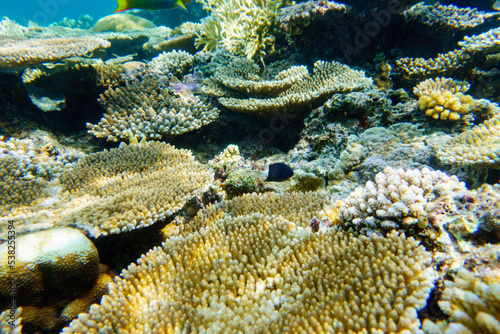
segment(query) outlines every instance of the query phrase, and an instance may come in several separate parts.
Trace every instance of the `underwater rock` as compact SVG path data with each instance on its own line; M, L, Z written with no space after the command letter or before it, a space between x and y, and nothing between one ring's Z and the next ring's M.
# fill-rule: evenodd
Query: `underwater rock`
M140 17L131 14L121 13L118 14L112 14L104 17L98 20L91 30L97 32L120 32L124 30L135 30L139 31L157 27L156 25L150 21L141 17Z

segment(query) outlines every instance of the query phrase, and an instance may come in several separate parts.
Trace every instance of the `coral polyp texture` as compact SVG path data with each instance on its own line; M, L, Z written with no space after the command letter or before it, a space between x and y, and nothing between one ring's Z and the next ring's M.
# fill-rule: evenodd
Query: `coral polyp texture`
M451 4L446 6L438 3L431 5L426 5L423 1L406 10L402 13L407 21L418 21L433 27L440 26L452 29L463 30L473 28L482 24L487 20L498 15L498 13L487 13L476 9L478 8L461 8Z
M285 110L296 113L308 109L313 105L322 103L332 94L340 92L345 93L369 87L373 83L372 79L366 77L364 71L354 70L345 65L335 61L330 62L320 61L315 62L312 75L309 74L304 66L295 66L281 72L272 80L261 80L256 73L257 69L256 65L240 61L230 68L217 72L214 77L205 82L204 91L208 94L220 97L219 102L227 108L239 112L262 116L268 116L280 110ZM252 95L255 97L241 98L242 94L246 96Z
M430 334L461 333L465 334L488 333L500 333L500 303L499 299L500 291L500 270L496 269L483 269L476 273L470 271L464 268L460 268L457 273L454 281L445 280L445 288L442 294L442 299L439 303L440 308L451 318L446 322L439 322L436 324L429 320L424 320L423 329L425 333Z
M289 1L285 0L271 0L267 1L251 0L230 0L225 2L221 2L216 0L197 0L210 15L202 20L200 29L201 31L195 41L197 47L203 46L203 51L212 51L218 49L224 49L237 56L245 56L250 59L255 59L261 62L264 56L274 48L275 38L272 33L277 25L276 17L279 9Z
M6 67L25 66L29 65L55 61L70 57L87 55L98 49L102 49L110 47L111 43L102 38L93 36L82 36L84 37L46 38L16 39L12 38L6 38L0 39L0 67Z
M214 121L219 115L219 110L204 99L187 91L179 97L168 85L168 77L165 75L171 71L180 71L181 66L186 66L185 62L190 63L191 56L184 52L172 52L170 57L161 55L151 61L143 70L141 78L133 78L126 81L125 85L121 86L108 88L100 97L99 101L107 110L100 122L96 124L86 123L90 133L99 138L105 138L109 141L115 142L120 141L149 139L160 139L167 136L174 136L197 129Z
M471 107L475 104L475 100L469 95L463 94L468 90L470 86L467 82L455 80L448 78L436 78L434 79L428 79L418 84L413 91L419 98L417 103L420 110L425 112L426 115L435 119L455 121L471 113Z
M342 3L331 1L319 0L321 1L308 1L284 7L279 10L277 18L279 22L291 25L305 25L305 26L314 21L324 19L329 19L334 14L344 14L351 9L350 7Z
M488 120L447 140L444 144L436 148L436 155L442 163L467 166L486 167L496 169L500 169L500 112L498 106L494 104L495 116Z
M435 202L442 196L446 196L455 191L466 190L465 185L454 176L451 177L440 171L432 171L427 168L420 170L395 170L390 167L386 167L383 172L376 175L375 182L368 181L364 187L358 187L345 198L340 204L338 218L345 225L371 228L375 229L380 227L387 229L412 226L423 228L427 227L427 217L435 206Z
M256 213L237 217L226 216L198 232L171 238L161 246L153 249L121 273L121 277L110 285L110 293L101 300L101 304L92 306L88 314L81 314L62 333L139 332L147 331L166 332L200 332L217 333L221 332L272 333L331 332L412 333L420 326L416 311L423 307L430 291L434 275L426 251L414 240L392 232L385 237L368 237L333 229L318 233L299 227L304 223L288 221L280 216L271 216Z
M168 218L183 207L190 199L201 194L207 190L214 176L206 167L195 161L190 151L176 149L172 146L164 143L150 142L133 145L122 145L118 148L91 154L82 158L73 166L63 172L58 181L50 190L51 196L45 196L32 203L30 207L14 208L5 219L15 219L19 221L18 234L24 230L48 228L52 226L75 226L85 230L94 237L123 232L151 225L160 220ZM2 229L2 235L7 233Z

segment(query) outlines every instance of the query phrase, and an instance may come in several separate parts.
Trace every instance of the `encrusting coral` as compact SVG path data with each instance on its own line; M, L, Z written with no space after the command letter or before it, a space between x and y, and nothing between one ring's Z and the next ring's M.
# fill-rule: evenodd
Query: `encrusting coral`
M270 215L242 208L240 215L224 214L224 209L215 216L204 215L206 222L203 228L168 239L163 245L150 251L128 267L110 287L109 295L103 297L101 304L92 306L88 314L81 314L62 333L96 333L106 331L211 332L256 332L269 333L330 332L411 333L420 327L416 311L425 305L434 277L434 271L428 266L430 259L419 242L393 232L384 237L375 235L369 237L328 227L317 230L309 227L310 219L288 220L282 216ZM311 208L308 216L314 216L317 209ZM280 195L272 195L279 201ZM261 195L256 200L265 200Z
M439 305L450 318L448 321L435 323L429 320L425 320L423 324L423 329L426 334L443 334L447 333L476 334L480 333L489 334L500 333L500 270L496 269L483 269L478 273L474 273L464 268L460 268L457 273L454 281L445 280L445 287Z
M382 228L390 229L415 225L422 229L427 227L429 213L435 208L435 203L440 197L448 195L455 191L466 190L465 185L454 176L450 177L440 171L432 171L426 168L419 170L395 170L390 167L386 167L383 173L378 173L375 178L375 182L368 181L364 187L358 187L340 202L338 218L344 225L365 227L372 229Z
M206 167L196 162L189 150L179 150L168 144L155 142L149 142L133 145L122 145L118 148L91 154L82 158L73 166L65 171L51 188L45 189L46 196L42 196L29 206L15 207L4 219L15 219L18 223L17 231L19 234L29 229L40 229L55 226L75 226L85 230L94 237L123 232L151 225L156 222L168 218L183 207L190 199L205 192L213 180L213 175ZM2 230L0 235L4 236L7 232Z
M470 86L467 82L455 80L448 78L435 78L433 79L428 79L420 83L414 88L414 92L419 98L417 103L420 110L425 111L425 115L435 119L455 121L465 117L471 113L471 108L477 102L469 95L463 94L468 90Z
M23 66L55 61L70 57L87 55L98 49L102 49L110 47L111 43L102 38L93 36L82 36L84 37L44 38L18 39L8 38L0 39L0 67L8 67Z
M257 74L257 67L249 62L239 61L230 68L219 71L210 79L205 81L204 92L208 94L220 97L219 102L227 108L238 112L264 116L269 116L279 110L295 113L308 109L313 104L319 104L333 94L339 92L344 93L365 88L372 85L372 79L366 77L363 71L354 70L345 65L335 61L329 62L319 61L315 62L312 75L311 76L303 66L295 66L279 73L274 80L261 80ZM241 92L247 97L249 93L255 97L241 98Z

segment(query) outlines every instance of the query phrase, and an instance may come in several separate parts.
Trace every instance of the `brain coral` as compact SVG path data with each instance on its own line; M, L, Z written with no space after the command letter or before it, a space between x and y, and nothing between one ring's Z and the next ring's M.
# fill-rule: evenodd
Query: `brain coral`
M95 237L112 233L118 233L150 225L157 221L167 218L184 206L188 200L206 191L211 183L213 176L206 167L195 161L190 151L176 149L172 146L164 143L151 142L135 145L122 145L118 148L91 154L81 159L71 168L64 171L51 192L52 196L40 198L29 207L14 208L5 219L15 219L18 224L18 234L24 229L45 228L56 225L75 225L86 230ZM1 229L2 235L7 232Z
M455 121L469 114L473 105L475 104L475 100L469 95L462 94L468 90L470 86L467 82L455 80L448 78L435 78L433 79L428 79L419 83L414 89L414 92L419 98L417 103L420 110L425 111L425 115L435 119Z
M254 213L236 217L229 215L198 231L170 238L160 247L155 248L128 267L110 287L110 294L103 297L100 305L93 305L88 314L82 314L65 329L64 333L138 332L162 333L166 332L217 333L291 333L314 332L377 333L412 333L420 326L416 311L424 306L432 284L433 270L427 267L430 259L417 241L392 232L385 237L375 236L369 237L334 229L321 233L314 233L308 228L299 227L306 222L293 223L280 216L270 216Z

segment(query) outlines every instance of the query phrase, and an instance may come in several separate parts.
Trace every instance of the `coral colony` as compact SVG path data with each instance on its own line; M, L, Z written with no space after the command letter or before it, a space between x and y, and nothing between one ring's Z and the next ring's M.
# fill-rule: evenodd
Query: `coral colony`
M0 333L352 333L490 334L500 332L500 105L500 15L498 2L471 1L468 5L386 0L307 1L209 0L119 0L118 12L95 21L87 14L42 26L2 18L0 22ZM176 26L165 17L193 20Z

